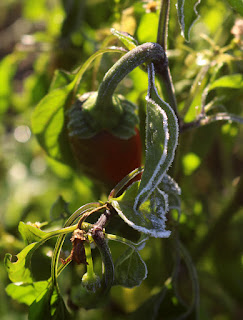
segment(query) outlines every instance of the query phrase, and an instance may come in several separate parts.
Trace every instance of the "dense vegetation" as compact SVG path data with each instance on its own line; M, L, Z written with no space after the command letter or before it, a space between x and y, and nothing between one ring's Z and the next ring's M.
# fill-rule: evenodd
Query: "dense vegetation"
M0 170L1 205L0 226L0 301L1 319L37 319L66 319L70 316L76 319L161 319L239 320L243 318L242 298L243 294L243 126L243 1L239 0L177 1L171 0L167 32L167 1L101 0L57 0L21 1L13 0L0 3L0 131L1 135ZM82 133L87 141L74 140L77 129L75 120L80 103L92 122ZM100 102L85 104L83 93L98 91L109 107L100 112ZM140 185L137 180L128 189L126 183L141 177L142 168L118 183L123 177L141 164L146 164ZM120 105L128 110L120 127ZM112 100L113 89L124 97L117 96ZM109 116L101 117L108 111Z

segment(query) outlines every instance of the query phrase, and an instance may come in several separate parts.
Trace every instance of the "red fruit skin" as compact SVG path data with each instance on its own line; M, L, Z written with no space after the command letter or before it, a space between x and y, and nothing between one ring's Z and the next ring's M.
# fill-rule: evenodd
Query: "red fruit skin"
M136 134L127 140L121 139L106 131L101 131L93 137L88 139L82 139L77 136L73 136L69 137L70 145L78 167L86 175L93 179L102 183L105 187L112 188L129 173L133 170L141 166L142 156L142 145L139 131L135 127Z

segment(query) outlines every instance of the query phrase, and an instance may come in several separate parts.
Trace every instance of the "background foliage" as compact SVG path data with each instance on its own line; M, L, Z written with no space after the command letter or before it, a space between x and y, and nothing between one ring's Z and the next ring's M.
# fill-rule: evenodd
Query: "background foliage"
M33 109L39 101L48 91L55 69L60 68L71 71L101 47L117 42L110 32L111 27L131 33L141 43L148 41L156 41L158 17L159 11L155 1L153 6L147 2L126 0L107 1L103 0L75 1L42 0L34 2L29 0L17 1L1 1L0 8L0 82L0 128L1 136L0 169L1 177L0 254L2 262L6 253L16 254L25 246L20 237L18 229L19 221L44 222L67 212L60 197L69 203L68 210L72 212L83 204L105 198L105 194L85 176L75 174L69 168L46 157L32 133L30 120ZM171 170L182 191L182 210L179 227L180 239L187 249L197 270L200 286L200 319L212 319L216 320L239 319L243 317L242 301L243 291L243 256L242 239L243 217L243 129L238 123L222 121L185 131L181 134L175 162ZM219 112L227 111L243 117L242 50L242 34L234 34L233 29L236 20L240 18L241 6L236 13L226 1L206 0L198 6L200 17L191 30L189 44L181 35L175 5L172 0L169 25L168 54L180 112L189 123L200 113L203 99L213 116L215 110ZM88 319L122 319L128 313L137 312L137 317L151 315L158 300L163 301L158 313L164 319L176 319L176 314L183 306L174 297L171 289L163 299L160 290L165 282L170 290L168 278L172 273L174 243L172 238L166 239L150 239L141 254L148 267L148 278L138 287L127 289L117 286L112 289L110 303L105 309L79 310L76 315ZM119 91L143 110L147 85L146 75L137 68L120 84ZM26 319L27 307L10 299L3 288L10 282L1 261L0 268L0 307L2 319ZM85 75L80 92L95 90L104 74L118 56L106 54ZM48 243L35 254L32 265L37 280L43 280L49 277L50 267L49 253L52 243ZM180 294L187 303L191 302L192 290L186 268L182 265L179 271ZM72 283L71 270L65 270L66 276L61 279L64 295ZM201 96L207 84L209 87L207 97ZM124 250L116 244L115 256ZM84 270L73 266L80 275ZM143 304L150 297L149 303Z

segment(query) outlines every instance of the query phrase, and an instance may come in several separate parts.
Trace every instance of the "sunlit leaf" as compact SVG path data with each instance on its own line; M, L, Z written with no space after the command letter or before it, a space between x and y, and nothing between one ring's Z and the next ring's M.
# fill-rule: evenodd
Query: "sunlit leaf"
M49 282L47 281L38 281L40 282L26 283L13 283L9 284L6 288L6 292L11 298L16 300L20 303L24 303L28 305L31 305L36 298L44 291L47 289Z
M241 74L234 74L230 75L227 75L220 78L216 80L210 85L209 90L212 90L218 88L225 88L238 89L242 89L243 91L243 75Z
M147 269L146 265L139 254L135 249L129 248L117 259L117 260L115 264L115 285L121 285L128 288L132 288L132 287L140 285L143 280L147 277Z
M199 16L197 11L197 7L201 0L178 0L177 5L177 6L179 21L182 33L186 40L189 41L191 27L198 18Z
M130 35L127 33L115 30L113 27L111 30L112 34L116 36L126 47L130 50L134 49L138 44L135 38L134 38Z
M41 230L37 227L33 225L27 223L26 225L22 220L19 224L18 229L25 243L29 244L40 241L42 238L46 236L46 232L45 232Z
M0 114L3 114L7 109L9 105L10 101L11 93L13 88L12 81L15 74L17 68L17 64L19 59L18 55L14 54L11 54L2 59L0 65L0 77L1 81L0 92Z
M12 282L18 282L29 283L33 282L33 280L30 268L32 255L39 245L40 244L36 242L29 245L22 250L16 257L17 261L16 262L12 262L13 258L11 254L6 254L4 260L5 266L7 270L9 278Z
M40 102L35 109L32 118L32 128L33 132L36 136L40 144L50 157L62 162L66 163L70 163L70 156L71 152L69 149L68 137L67 137L65 125L65 110L68 100L70 94L74 87L74 81L64 87L54 90L47 94Z
M142 16L141 20L138 27L137 34L138 39L139 43L152 42L156 42L157 37L158 21L158 14L157 14L153 12Z
M54 76L51 83L49 91L55 90L55 89L63 87L67 85L73 81L75 77L75 74L62 70L55 70Z

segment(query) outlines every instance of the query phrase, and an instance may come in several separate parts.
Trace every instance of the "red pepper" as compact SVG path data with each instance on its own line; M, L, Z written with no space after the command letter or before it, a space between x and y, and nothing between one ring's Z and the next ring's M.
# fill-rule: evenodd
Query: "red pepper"
M108 188L112 188L123 178L133 170L141 166L142 152L142 145L138 128L135 129L136 134L127 140L116 137L109 132L103 130L92 137L87 139L83 139L76 135L70 137L70 141L72 150L78 166L82 172L93 179L98 181Z

